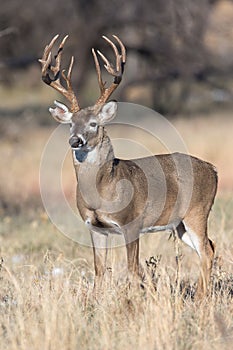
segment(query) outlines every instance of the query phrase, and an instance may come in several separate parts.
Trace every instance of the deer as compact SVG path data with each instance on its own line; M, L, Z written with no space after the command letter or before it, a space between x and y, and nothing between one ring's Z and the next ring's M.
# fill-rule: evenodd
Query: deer
M140 276L139 251L139 244L140 234L168 230L176 234L178 238L192 248L200 258L200 267L201 271L197 286L197 294L203 295L209 290L210 280L215 250L215 244L208 236L207 229L208 217L216 196L218 179L215 167L211 164L196 157L181 153L159 154L136 159L120 159L115 157L112 143L104 126L117 116L117 102L109 99L122 80L126 61L126 48L118 36L114 35L112 40L105 36L103 38L113 51L115 62L114 66L102 52L92 49L100 92L100 96L93 106L81 108L71 83L71 79L74 57L71 58L67 73L61 69L61 60L64 47L68 35L61 41L56 55L52 58L52 51L59 35L56 35L46 47L40 61L42 68L42 81L59 92L67 101L69 106L59 101L54 101L54 106L48 110L57 122L70 125L70 131L69 144L72 150L73 164L77 180L76 199L77 207L82 219L90 232L93 249L95 277L94 288L102 288L104 277L106 273L106 259L108 250L107 241L109 235L116 234L123 235L127 254L127 265L128 275L134 279ZM103 81L100 60L102 61L107 72L113 79L112 83L107 84Z

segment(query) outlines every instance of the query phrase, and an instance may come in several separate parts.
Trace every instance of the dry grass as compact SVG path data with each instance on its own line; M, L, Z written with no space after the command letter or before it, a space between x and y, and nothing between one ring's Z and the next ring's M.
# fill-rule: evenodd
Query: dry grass
M230 216L233 208L233 202L217 201L212 218L210 231L218 246L218 253L222 258L217 259L213 271L211 296L201 302L194 301L192 297L195 289L195 281L198 270L198 261L189 248L174 245L168 238L168 234L152 234L141 239L141 262L145 272L144 290L138 287L126 288L125 253L123 248L113 249L108 262L113 264L113 273L109 272L109 276L105 286L97 300L93 297L92 290L93 282L92 253L91 248L84 248L70 241L57 232L48 221L39 219L36 214L30 220L20 217L13 219L6 217L1 226L1 255L3 259L0 269L0 327L1 349L17 350L22 349L123 349L195 349L229 349L232 342L233 326L233 276L232 271L233 257L231 249L232 245L232 220ZM175 258L179 254L178 266Z
M47 219L39 200L38 174L40 157L45 143L53 128L32 128L25 123L8 126L0 149L1 163L1 173L0 178L2 203L0 229L0 255L3 259L0 266L0 349L9 350L43 349L47 350L58 349L168 349L230 349L233 338L233 276L232 272L233 258L232 180L233 172L231 160L232 144L231 132L233 125L232 116L225 114L219 118L215 115L208 119L197 117L191 120L177 119L175 125L187 143L191 153L199 156L216 164L220 174L220 187L217 200L211 215L210 226L210 236L217 243L217 255L212 278L212 292L209 298L200 302L193 300L196 279L198 274L198 260L195 254L187 247L168 241L168 233L152 234L141 238L141 263L145 273L144 289L136 287L126 289L125 249L119 248L112 250L109 255L108 263L113 269L98 300L92 295L93 277L93 260L91 248L83 247L67 239L58 232ZM73 191L73 170L68 158L64 170L63 182L68 194Z

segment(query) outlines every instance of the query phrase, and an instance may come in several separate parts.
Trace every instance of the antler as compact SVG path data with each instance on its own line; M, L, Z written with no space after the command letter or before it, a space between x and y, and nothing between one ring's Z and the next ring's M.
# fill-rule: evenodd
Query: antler
M114 52L116 60L115 67L111 64L107 58L98 50L97 51L98 54L104 62L104 66L108 73L114 77L113 83L107 88L105 86L106 83L103 82L102 77L100 66L96 53L94 49L92 49L92 53L94 58L99 86L101 95L97 101L95 105L100 105L106 102L110 96L118 86L121 82L124 70L124 66L126 61L126 51L125 47L119 38L115 35L113 35L120 47L120 54L116 46L110 39L105 36L101 37L108 42L112 48Z
M71 104L71 111L76 112L80 110L80 106L79 105L72 87L71 81L71 77L72 69L74 61L74 57L72 55L67 75L65 75L65 70L61 70L60 65L61 67L61 60L63 48L68 37L68 35L64 37L59 47L56 55L54 56L55 60L55 64L53 67L51 63L52 61L52 55L51 51L59 35L56 35L51 41L44 49L43 57L39 61L42 66L42 80L47 84L51 86L62 94ZM65 80L66 84L66 88L61 84L60 79L61 75L64 80ZM52 72L53 77L49 76Z

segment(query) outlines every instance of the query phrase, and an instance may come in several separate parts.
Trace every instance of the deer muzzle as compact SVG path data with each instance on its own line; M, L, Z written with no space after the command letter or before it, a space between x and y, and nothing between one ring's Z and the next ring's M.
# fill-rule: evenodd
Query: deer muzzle
M77 149L75 148L80 148L84 146L86 143L85 139L80 135L81 136L73 136L69 139L69 143L71 147Z

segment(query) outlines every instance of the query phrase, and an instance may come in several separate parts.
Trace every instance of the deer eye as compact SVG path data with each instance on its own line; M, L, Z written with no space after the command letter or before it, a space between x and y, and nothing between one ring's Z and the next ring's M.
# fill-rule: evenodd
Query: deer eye
M97 123L95 122L91 122L90 125L92 127L96 127L97 125Z

